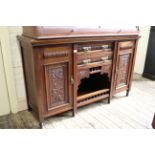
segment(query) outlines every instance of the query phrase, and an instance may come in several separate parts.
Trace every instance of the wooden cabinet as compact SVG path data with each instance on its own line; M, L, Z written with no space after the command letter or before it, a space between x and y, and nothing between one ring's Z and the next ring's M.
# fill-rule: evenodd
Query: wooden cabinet
M25 80L27 95L28 107L33 109L39 118L40 125L42 125L43 120L48 117L70 110L72 110L74 116L77 108L103 99L108 99L109 104L113 95L122 91L127 91L127 96L131 86L132 76L134 65L136 51L137 41L139 37L137 28L127 29L117 29L89 28L65 27L23 27L23 36L18 36L19 41L20 41L22 57L24 69Z

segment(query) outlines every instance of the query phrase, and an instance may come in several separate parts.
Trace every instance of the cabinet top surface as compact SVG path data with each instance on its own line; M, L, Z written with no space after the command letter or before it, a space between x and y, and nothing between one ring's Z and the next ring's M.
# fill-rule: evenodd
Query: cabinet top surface
M100 26L92 27L66 26L24 26L23 29L23 36L29 37L35 39L44 39L61 38L65 38L78 37L82 37L105 36L117 36L134 35L138 35L139 33L139 32L138 28L134 27L125 27L121 28L115 27L102 27Z

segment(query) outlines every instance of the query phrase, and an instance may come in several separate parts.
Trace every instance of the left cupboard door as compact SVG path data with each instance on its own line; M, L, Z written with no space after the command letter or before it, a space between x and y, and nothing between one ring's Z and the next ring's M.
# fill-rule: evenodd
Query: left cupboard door
M69 110L73 108L72 98L72 94L73 84L71 81L72 81L72 47L70 46L53 46L55 47L50 47L44 48L43 57L44 55L44 72L45 82L46 102L46 108L47 115L53 115L65 111Z

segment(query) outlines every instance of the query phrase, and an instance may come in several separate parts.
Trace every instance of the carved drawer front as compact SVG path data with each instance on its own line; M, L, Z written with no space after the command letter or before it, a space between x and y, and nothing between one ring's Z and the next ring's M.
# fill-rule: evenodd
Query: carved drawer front
M70 46L58 46L54 47L48 47L44 48L44 53L43 54L45 59L50 58L55 58L64 57L68 57L69 56Z
M46 85L47 103L47 109L50 110L54 108L60 107L64 105L70 104L69 101L69 97L68 90L69 92L68 73L68 63L60 63L62 64L49 65L45 66L45 75Z

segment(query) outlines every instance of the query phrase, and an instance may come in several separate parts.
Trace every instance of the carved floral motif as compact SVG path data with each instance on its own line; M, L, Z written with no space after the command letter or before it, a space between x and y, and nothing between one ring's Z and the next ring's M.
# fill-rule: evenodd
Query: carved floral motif
M65 86L64 71L64 66L59 66L61 67L53 68L48 69L48 73L49 85L49 93L48 108L52 108L58 106L62 104L64 104L65 100Z
M129 64L130 56L128 53L128 55L124 55L120 56L120 58L119 71L117 81L117 85L124 84L128 83L127 82L127 77Z

